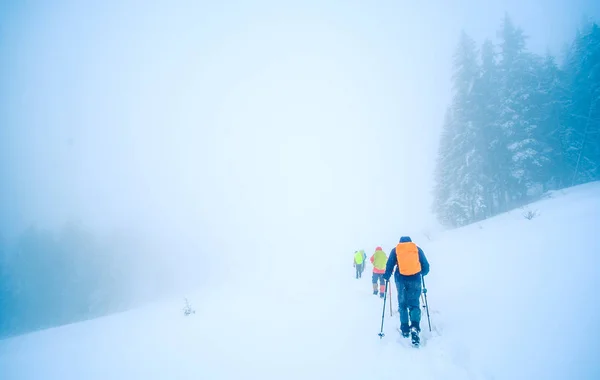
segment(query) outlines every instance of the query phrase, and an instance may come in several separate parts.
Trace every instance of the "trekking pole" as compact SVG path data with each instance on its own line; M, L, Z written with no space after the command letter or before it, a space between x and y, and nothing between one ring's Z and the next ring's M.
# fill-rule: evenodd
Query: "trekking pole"
M393 316L392 298L392 289L393 288L389 287L390 306L390 316Z
M385 335L383 332L384 319L385 315L385 309L387 292L388 282L386 279L386 285L384 295L383 310L382 314L381 329L379 335L381 340Z
M431 327L429 311L428 307L427 296L427 291L424 280L424 276L422 276L423 291L422 294L424 297L425 302L425 306L427 314L429 329L430 333L431 331Z

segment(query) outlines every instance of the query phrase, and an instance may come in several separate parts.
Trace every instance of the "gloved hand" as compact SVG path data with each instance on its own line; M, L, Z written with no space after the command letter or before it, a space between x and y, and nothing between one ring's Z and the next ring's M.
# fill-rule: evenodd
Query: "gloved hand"
M423 288L422 291L423 294L426 294L427 293L427 289L425 288Z

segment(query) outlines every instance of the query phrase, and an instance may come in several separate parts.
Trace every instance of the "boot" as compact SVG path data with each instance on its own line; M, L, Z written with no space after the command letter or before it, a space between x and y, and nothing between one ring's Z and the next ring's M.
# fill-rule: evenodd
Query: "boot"
M420 329L419 322L412 322L410 329L411 341L411 342L414 346L418 346L420 343L420 339L419 335Z
M382 298L384 298L384 293L379 293L380 298L384 299Z
M409 337L410 332L409 328L409 324L407 323L401 323L400 329L401 331L402 337L407 338Z
M416 322L412 321L410 326L411 330L413 329L418 333L422 332L421 331L420 326L420 322Z
M374 290L373 293L373 295L377 295L378 294L377 290Z

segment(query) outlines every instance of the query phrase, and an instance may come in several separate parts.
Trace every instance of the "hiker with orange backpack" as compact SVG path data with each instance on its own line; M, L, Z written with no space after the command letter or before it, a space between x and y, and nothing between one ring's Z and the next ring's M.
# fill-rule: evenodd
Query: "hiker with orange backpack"
M370 261L373 265L372 283L373 285L373 295L378 295L378 283L379 285L379 294L380 298L384 298L385 290L385 282L383 278L383 274L385 273L386 265L388 259L387 256L381 247L377 246L374 253L370 258Z
M418 346L420 342L419 334L421 330L420 327L421 313L420 304L420 298L422 291L422 277L429 273L430 266L422 249L412 242L411 238L407 236L403 236L392 250L387 261L385 273L382 275L387 284L394 270L394 278L397 288L400 319L400 329L403 337L407 337L411 336L412 344Z

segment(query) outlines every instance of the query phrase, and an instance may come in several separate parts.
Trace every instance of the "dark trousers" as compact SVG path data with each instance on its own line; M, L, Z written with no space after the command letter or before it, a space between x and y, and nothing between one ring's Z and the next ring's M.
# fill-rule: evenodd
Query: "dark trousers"
M373 292L377 291L377 285L379 285L379 292L382 296L385 291L385 281L383 277L383 273L373 273L372 276Z
M362 264L356 264L355 269L356 267L356 277L357 279L362 277L362 274L364 270L364 263L360 263Z
M419 331L420 329L421 312L420 305L420 298L422 290L420 275L415 278L408 280L395 278L398 295L398 300L401 328L407 330L409 325L409 320L411 326L416 326Z

